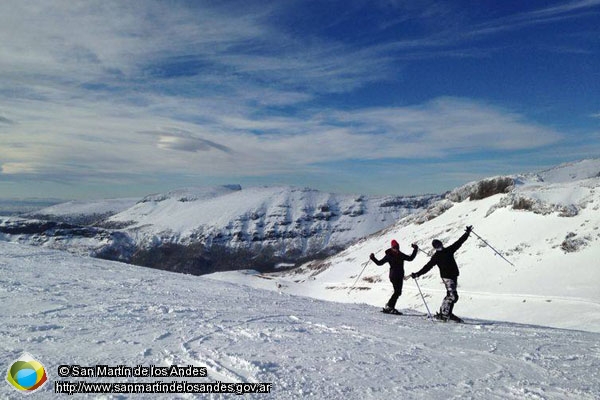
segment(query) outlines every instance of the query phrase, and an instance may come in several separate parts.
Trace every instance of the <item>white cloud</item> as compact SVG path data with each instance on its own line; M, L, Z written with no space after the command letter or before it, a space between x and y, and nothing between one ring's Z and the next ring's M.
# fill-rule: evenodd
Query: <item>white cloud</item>
M397 140L407 144L421 143L446 154L451 152L466 153L479 150L513 150L539 147L553 143L560 139L560 134L550 129L534 124L521 115L467 99L441 98L421 105L401 108L384 108L337 114L338 118L346 124L356 126L363 132L376 134L389 145ZM423 156L431 155L426 151Z
M30 163L24 162L10 162L0 165L0 172L3 174L13 175L14 174L28 174L38 172L38 168L34 165Z
M12 174L38 172L77 181L79 175L98 177L102 174L110 175L180 173L205 176L252 175L256 176L312 170L316 164L341 162L359 159L432 159L470 154L480 151L501 151L539 148L560 140L561 136L556 132L527 121L523 116L466 99L443 98L417 106L389 108L359 109L354 111L316 110L292 117L254 117L252 110L241 107L233 114L226 108L210 110L210 114L204 114L202 123L197 124L154 115L151 108L103 102L75 104L49 104L43 101L30 101L4 105L3 109L20 123L11 126L11 136L0 136L0 157ZM171 99L185 114L194 106L195 100ZM15 137L21 137L20 148L12 148L7 144Z

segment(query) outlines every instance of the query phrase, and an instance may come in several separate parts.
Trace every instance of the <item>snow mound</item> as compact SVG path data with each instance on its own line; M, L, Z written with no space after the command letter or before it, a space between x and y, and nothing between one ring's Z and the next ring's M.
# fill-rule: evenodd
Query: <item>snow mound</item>
M562 217L572 217L578 215L581 208L580 206L571 203L563 204L559 202L550 202L546 200L538 198L535 194L528 195L524 193L510 193L509 195L501 199L498 203L491 207L486 216L489 216L499 208L510 207L514 210L518 210L529 211L537 214L546 215L556 213Z
M452 207L454 203L449 200L445 199L434 203L426 209L422 211L409 216L403 219L403 224L412 223L418 225L422 224L439 216L445 212Z
M562 183L600 177L600 158L591 159L562 164L556 167L541 171L535 174L543 181L549 183Z
M450 193L446 195L446 198L454 202L461 202L468 199L473 200L480 200L495 195L495 194L506 193L513 189L515 185L515 179L507 176L500 176L482 180L477 182L472 182L468 184L451 191Z

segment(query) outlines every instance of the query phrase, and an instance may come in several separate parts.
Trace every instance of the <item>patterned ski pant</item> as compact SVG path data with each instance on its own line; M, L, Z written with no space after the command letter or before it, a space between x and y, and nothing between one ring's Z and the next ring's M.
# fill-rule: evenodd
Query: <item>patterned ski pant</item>
M447 290L447 294L443 301L440 309L440 313L446 316L451 315L454 307L454 304L458 301L459 297L457 291L457 279L451 279L443 278L443 282Z

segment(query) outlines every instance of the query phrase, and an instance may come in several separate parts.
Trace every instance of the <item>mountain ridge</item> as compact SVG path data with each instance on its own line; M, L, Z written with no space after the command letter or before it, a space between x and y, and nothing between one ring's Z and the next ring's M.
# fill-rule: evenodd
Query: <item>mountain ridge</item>
M356 240L379 230L437 199L439 195L407 196L380 196L344 195L288 186L242 188L239 184L204 188L182 188L163 193L149 195L135 201L131 199L85 202L69 202L30 213L28 218L9 218L0 221L0 239L45 246L93 256L159 268L169 268L181 272L200 274L214 270L256 267L273 268L280 264L294 265L299 262L332 254ZM85 226L79 226L78 222L86 222Z

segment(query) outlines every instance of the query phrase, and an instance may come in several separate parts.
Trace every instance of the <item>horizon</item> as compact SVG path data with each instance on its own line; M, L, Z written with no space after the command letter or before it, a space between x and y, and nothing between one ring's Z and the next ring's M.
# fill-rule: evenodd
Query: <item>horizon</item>
M7 1L0 4L0 32L5 39L0 54L3 80L0 84L0 190L4 199L90 199L134 197L186 187L219 186L236 182L243 187L266 186L308 187L327 192L375 195L414 195L445 192L466 183L491 176L531 172L600 155L600 0L551 1L544 4L443 2L434 0L417 3L402 0L308 2L304 1L191 2L182 0L166 3L154 0L133 5L116 1L73 3L66 1Z
M252 188L270 188L277 187L314 190L327 193L346 195L364 195L376 197L394 196L403 197L415 197L433 195L442 195L479 180L475 180L462 183L447 190L439 192L396 194L391 193L387 194L369 194L357 192L330 192L313 187L281 184L271 184L243 185L236 183L227 183L211 185L193 186L183 186L167 188L164 191L144 193L139 195L125 196L94 197L88 198L50 198L37 197L23 198L14 198L0 197L0 202L11 205L15 202L33 203L37 202L41 203L56 204L73 201L89 202L107 200L114 200L128 198L143 198L149 196L188 189L194 189L218 187L238 187L242 190ZM507 176L522 175L534 173L539 173L558 168L587 161L600 160L600 157L569 161L540 169L529 171L523 171L513 174L503 174L486 176L481 178L483 180L500 176Z
M143 193L139 195L104 197L93 197L87 198L31 197L16 198L0 197L0 202L4 202L10 204L13 202L36 203L34 202L57 204L72 201L95 201L110 200L122 198L142 198L153 195L186 189L217 187L224 187L239 186L241 190L258 187L290 187L292 188L317 190L323 192L328 192L317 188L306 186L275 184L271 184L243 185L235 183L224 183L222 184L195 186L182 186L167 188L163 191L159 192L155 192ZM432 195L442 195L469 183L478 181L476 180L462 183L456 186L440 192L393 194L395 193L370 194L355 192L329 192L336 194L380 196L414 197ZM547 168L543 168L532 171L523 171L513 174L507 174L493 175L482 177L481 179L492 178L498 176L519 175L523 174L544 172ZM549 166L550 169L589 160L596 160L600 158L589 158L577 160L569 161L556 165Z

